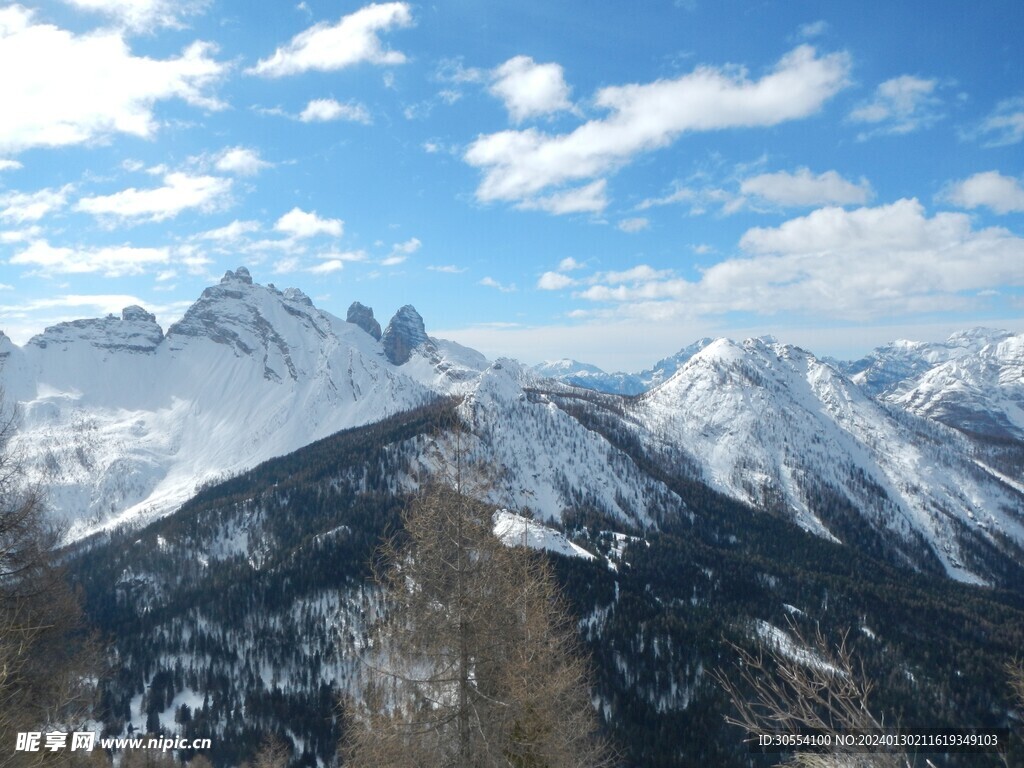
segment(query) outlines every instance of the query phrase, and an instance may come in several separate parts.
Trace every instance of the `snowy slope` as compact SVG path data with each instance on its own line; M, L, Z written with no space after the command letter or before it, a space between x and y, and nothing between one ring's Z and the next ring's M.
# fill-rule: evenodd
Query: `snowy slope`
M905 382L911 382L937 366L952 360L977 353L987 346L1001 342L1011 336L1010 332L980 327L954 333L944 342L934 343L903 340L897 340L876 349L860 360L850 363L840 363L841 370L872 395L889 395L906 388Z
M888 400L910 411L970 432L1024 440L1024 336L1005 333L990 336L977 348L936 365L917 377L904 382L887 396Z
M821 536L842 539L842 510L837 514L837 500L895 543L910 557L924 543L951 576L966 581L981 580L964 541L999 547L994 532L1024 544L1024 496L982 470L970 459L970 446L957 433L878 403L843 375L799 348L755 339L738 344L721 338L694 356L673 377L631 405L633 417L650 440L684 447L704 468L706 481L735 498L790 515L798 524Z
M411 305L402 308L379 339L367 327L320 312L302 292L254 284L243 267L208 289L165 336L150 313L130 307L121 316L67 323L48 329L20 349L0 339L4 385L17 395L23 417L16 442L37 479L48 488L51 507L70 521L72 538L123 522L146 520L172 511L204 485L308 444L344 428L371 423L442 396L462 397L460 413L474 433L468 446L482 460L499 469L500 483L490 493L494 502L515 508L530 507L543 519L560 520L564 510L584 499L610 515L641 527L650 524L648 509L678 509L682 503L661 484L648 477L604 440L555 407L528 401L524 388L537 382L537 377L513 361L490 362L476 351L426 335L422 319ZM447 445L450 459L457 448Z
M362 329L316 309L302 292L253 284L246 270L239 269L208 290L164 336L149 314L132 307L116 317L70 323L52 327L12 354L2 372L4 387L19 400L24 419L15 445L23 452L35 476L49 488L51 507L71 520L73 537L124 520L167 513L191 496L201 484L293 450L343 428L375 421L429 400L434 395L427 386L402 373L385 359L377 341Z

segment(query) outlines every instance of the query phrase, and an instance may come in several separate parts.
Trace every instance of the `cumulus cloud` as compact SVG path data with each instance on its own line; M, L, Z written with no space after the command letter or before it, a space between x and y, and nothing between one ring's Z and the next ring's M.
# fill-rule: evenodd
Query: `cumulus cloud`
M565 81L562 67L556 63L537 64L531 57L520 55L508 60L492 72L493 81L489 89L491 93L503 101L512 120L517 123L530 118L573 109L569 97L570 89Z
M546 189L601 176L631 161L635 155L667 146L685 132L774 125L808 116L818 111L827 100L846 85L850 64L847 54L837 53L821 56L811 46L801 46L786 54L769 73L753 81L743 69L702 67L678 78L650 83L608 87L597 91L595 106L608 112L606 117L588 121L569 133L551 135L533 128L503 131L478 137L468 148L463 159L484 173L475 195L482 202L500 201L527 202Z
M280 217L274 225L274 229L292 238L300 239L323 235L340 238L343 233L343 222L339 219L320 218L316 212L306 212L296 207Z
M849 119L854 122L873 124L878 127L860 134L859 138L865 139L875 135L887 134L902 135L930 126L941 117L938 108L942 102L935 94L938 84L936 79L925 79L909 75L904 75L883 82L877 87L872 99L860 105L850 113Z
M791 173L785 171L757 175L741 181L740 190L742 194L759 198L767 202L783 206L804 206L865 204L870 200L872 193L870 185L863 177L858 183L849 182L834 170L815 175L805 166Z
M960 207L971 209L982 207L987 207L1000 214L1015 212L1024 212L1024 190L1019 179L1002 175L995 170L976 174L968 178L949 185L940 198Z
M32 193L14 192L0 194L0 220L21 224L32 221L38 221L50 213L60 209L66 205L68 195L72 189L71 185L65 185L59 189L45 188Z
M262 159L258 151L240 146L226 149L221 153L215 163L215 168L220 171L246 176L256 175L265 168L272 167L273 164Z
M118 132L147 138L156 132L158 124L152 112L156 102L175 98L205 109L219 109L224 105L209 93L208 89L226 73L229 66L213 59L214 47L199 41L188 46L178 58L160 59L133 56L120 33L108 30L78 35L50 24L36 23L32 12L17 5L0 8L0 72L9 73L0 80L0 152L17 152L34 147L55 147L78 144Z
M611 305L611 311L621 317L693 317L738 311L769 315L783 311L821 313L828 317L860 321L901 314L968 309L980 300L976 294L989 289L1024 285L1024 240L1002 228L974 229L968 214L946 212L928 217L919 201L905 199L889 205L848 210L836 207L823 208L773 228L753 228L742 237L740 245L747 255L722 261L705 270L699 280L687 280L676 273L643 265L627 272L598 274L586 281L591 286L577 294L579 298Z
M20 162L10 159L6 159L0 158L0 172L10 170L16 170L22 168L23 166Z
M370 124L372 120L368 109L363 105L356 102L341 103L333 99L315 99L310 101L299 115L299 119L303 122L325 122L340 120Z
M100 273L107 277L117 277L142 274L149 266L168 262L170 255L167 248L140 248L125 245L121 246L90 248L54 247L44 240L37 240L9 259L9 264L20 266L36 266L43 274L67 274Z
M1024 139L1024 96L1001 101L992 113L985 117L975 134L984 139L984 147L998 147L1007 146L1019 143Z
M319 23L298 34L287 44L278 48L270 57L261 60L247 73L269 77L280 77L310 71L335 71L363 62L380 65L402 64L407 60L403 53L385 49L377 33L410 26L413 22L410 6L403 1L369 5L341 18L336 24Z
M151 30L158 27L182 27L182 17L200 12L208 4L202 0L63 0L67 3L81 10L99 12L133 30Z
M127 221L131 219L157 221L173 218L185 210L194 209L204 212L220 210L229 204L232 184L230 179L206 175L194 175L184 172L173 172L163 175L163 187L144 189L131 188L109 195L81 198L75 205L76 210L100 217Z

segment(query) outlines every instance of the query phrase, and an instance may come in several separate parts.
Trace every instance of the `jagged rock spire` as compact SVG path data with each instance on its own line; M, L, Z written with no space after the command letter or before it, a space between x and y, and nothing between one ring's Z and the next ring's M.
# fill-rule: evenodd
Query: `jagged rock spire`
M347 321L358 326L380 342L382 334L380 323L374 318L373 309L356 301L350 305L347 314Z
M412 305L406 305L398 310L388 325L381 338L381 342L387 359L396 365L404 364L410 358L412 350L424 343L429 343L429 339L426 334L423 319Z

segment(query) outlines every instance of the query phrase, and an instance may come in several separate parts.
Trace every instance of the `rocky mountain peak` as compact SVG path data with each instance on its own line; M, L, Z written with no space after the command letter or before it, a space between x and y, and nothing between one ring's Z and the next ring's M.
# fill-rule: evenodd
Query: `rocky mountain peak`
M253 285L253 280L249 271L246 267L240 266L234 271L228 269L219 283L224 284L238 282L249 285Z
M355 324L380 342L382 334L380 323L374 318L373 309L356 301L350 305L347 314L347 322Z
M381 337L381 341L387 359L395 365L401 365L408 361L413 350L420 345L430 343L429 338L426 334L423 320L421 316L412 305L405 305L396 312Z

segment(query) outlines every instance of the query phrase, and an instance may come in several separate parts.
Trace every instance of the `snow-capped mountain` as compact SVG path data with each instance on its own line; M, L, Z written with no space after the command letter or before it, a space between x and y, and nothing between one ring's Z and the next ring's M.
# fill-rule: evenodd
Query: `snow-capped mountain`
M1006 331L979 327L954 333L944 342L921 342L901 339L877 348L865 357L853 362L839 364L840 368L871 395L878 396L890 395L898 389L903 382L915 379L940 364L980 352L983 348L998 343L1012 335Z
M1024 440L1024 335L1001 334L991 336L975 349L937 364L918 376L903 382L885 398L910 411L974 434Z
M695 354L713 341L709 338L703 338L674 354L659 361L651 368L637 373L608 373L596 366L570 359L548 361L534 366L533 370L543 377L556 380L566 384L611 394L630 395L638 395L663 382Z
M666 381L627 407L647 440L682 447L703 469L705 481L728 495L789 515L803 527L822 536L842 540L864 533L862 521L914 560L918 560L924 543L950 576L971 582L983 568L976 560L978 551L1001 548L1010 540L1012 557L1019 557L1024 543L1024 495L972 460L969 442L955 431L879 403L835 369L800 348L756 339L739 344L723 339L706 346Z
M985 580L992 556L1019 559L1024 538L1024 486L962 434L935 422L985 418L1016 436L1024 423L1021 386L1024 339L979 331L957 335L944 345L890 345L856 375L862 378L939 359L920 379L906 379L882 401L812 354L770 339L699 341L637 376L645 394L630 398L596 394L564 384L569 375L597 370L563 365L534 371L511 360L490 361L471 349L427 335L423 319L411 305L401 307L383 331L370 308L354 302L345 321L318 309L304 293L256 284L242 267L208 289L165 335L147 311L133 306L114 316L51 327L21 348L0 337L0 384L22 410L16 444L56 511L71 520L73 538L126 521L144 521L173 511L204 485L348 428L370 424L447 396L457 398L456 413L469 432L458 438L449 431L423 446L416 470L389 480L393 490L411 490L427 474L462 455L492 467L487 499L511 510L529 508L538 519L559 521L565 512L584 508L639 530L697 514L670 485L682 475L759 509L783 515L820 536L845 542L877 540L919 567L940 569L959 580Z
M207 290L165 336L151 314L130 306L120 316L66 323L48 329L19 349L5 339L2 379L6 391L21 407L21 423L15 446L48 490L50 506L71 519L73 536L122 520L167 513L190 497L199 485L286 453L343 428L368 423L428 401L438 389L456 381L462 370L483 364L482 357L443 344L430 349L430 359L402 374L387 358L380 343L359 326L318 310L302 292L254 284L247 270L241 267Z
M523 390L538 378L514 361L490 362L476 351L426 335L423 319L410 304L401 308L382 333L370 308L354 303L346 322L316 308L304 293L255 284L242 267L211 287L164 336L152 315L136 306L125 309L120 316L61 324L32 339L21 349L2 339L3 383L21 408L22 418L15 445L24 455L35 478L46 484L52 509L72 522L72 538L122 522L143 520L168 513L192 496L202 485L295 450L345 428L372 423L443 396L463 397L460 413L478 436L465 446L501 468L505 479L490 493L497 503L533 508L541 518L558 519L574 493L584 493L608 513L643 526L649 522L647 510L660 498L679 503L662 485L630 465L609 444L557 409L528 401ZM609 476L607 467L620 465L623 471Z

